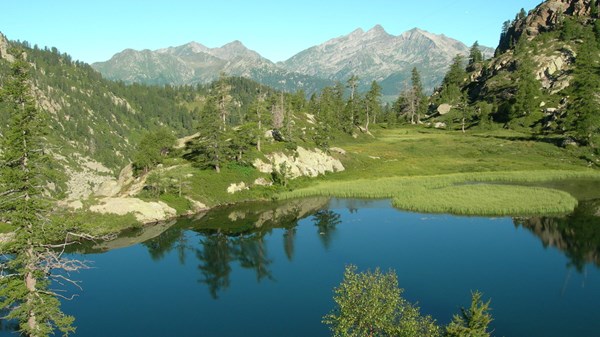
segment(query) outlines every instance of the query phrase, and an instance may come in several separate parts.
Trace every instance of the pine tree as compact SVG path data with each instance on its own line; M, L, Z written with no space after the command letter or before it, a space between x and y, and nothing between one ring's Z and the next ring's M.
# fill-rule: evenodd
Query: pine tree
M490 312L490 301L486 302L482 302L482 294L479 292L474 292L472 295L471 305L469 309L462 308L460 316L455 314L451 322L446 328L445 337L489 337L491 334L487 331L492 319Z
M479 45L478 41L475 41L473 45L471 46L470 50L468 63L467 70L471 71L475 70L475 66L483 61L483 55L479 47Z
M509 119L523 118L523 126L529 127L531 125L542 117L539 107L539 102L541 94L540 85L534 74L534 64L527 56L523 55L518 65L516 73L516 93L513 99L512 106L512 110Z
M411 80L413 95L415 110L415 116L416 118L415 123L419 124L421 121L421 117L425 112L427 108L426 103L426 97L424 94L420 74L415 66L411 73Z
M464 66L464 58L461 54L455 56L451 65L442 82L437 101L440 104L446 103L447 104L455 105L460 103L462 99L462 89L467 75Z
M9 126L2 138L2 152L0 162L0 221L10 224L15 230L14 239L2 247L1 253L3 257L0 263L0 306L8 311L6 319L18 321L20 332L28 336L40 337L52 335L57 330L66 335L74 331L73 323L74 318L66 315L61 311L59 297L63 297L50 289L51 280L55 278L65 282L75 283L60 273L60 269L70 272L86 266L81 262L64 258L51 242L60 238L64 240L67 233L64 224L50 221L51 200L44 191L48 177L46 170L49 157L44 145L43 132L45 125L43 115L36 105L31 93L31 84L29 72L29 64L20 57L12 63L10 77L4 86L0 96L5 103L11 117Z
M597 151L600 147L600 110L599 106L600 98L597 93L600 89L600 63L597 56L600 48L593 43L583 43L578 51L573 82L571 86L571 102L568 107L569 113L567 119L569 133L582 143L590 146ZM591 41L594 37L588 36L586 40Z
M212 168L219 174L222 166L227 160L229 154L227 131L223 125L219 107L219 97L213 94L208 96L207 100L201 114L199 128L198 126L199 137L190 142L187 147L189 152L186 156L187 159L193 161L194 165L203 169Z
M368 129L370 121L370 117L372 116L376 117L380 113L381 109L381 86L375 81L373 81L370 88L365 97L365 127L367 134L370 130Z

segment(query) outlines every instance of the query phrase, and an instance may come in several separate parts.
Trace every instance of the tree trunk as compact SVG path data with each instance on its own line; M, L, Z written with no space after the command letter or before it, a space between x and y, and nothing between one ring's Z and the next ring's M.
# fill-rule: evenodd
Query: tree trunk
M370 132L369 131L369 128L368 130L370 120L369 113L369 109L367 104L366 111L366 126L365 124L366 133Z
M262 122L260 117L260 113L258 113L258 129L257 146L257 151L261 152L261 139L263 135L262 132Z
M29 263L26 268L28 270L25 276L25 280L26 289L28 290L27 301L30 307L33 308L34 306L32 303L37 292L36 286L37 280L33 274L34 266L31 265L32 262ZM38 329L38 324L36 316L34 311L30 310L28 313L28 318L27 323L29 328L32 332L31 337L36 337L38 334L32 333ZM27 250L27 257L30 261L34 261L34 255L33 244L29 242L29 247Z

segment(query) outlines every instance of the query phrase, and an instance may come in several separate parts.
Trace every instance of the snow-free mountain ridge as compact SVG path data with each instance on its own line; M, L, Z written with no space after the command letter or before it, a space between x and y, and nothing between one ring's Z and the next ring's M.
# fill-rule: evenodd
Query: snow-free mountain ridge
M244 76L276 88L294 91L302 89L309 93L338 81L344 82L352 75L357 75L360 80L360 87L365 88L374 80L382 83L384 95L397 95L407 84L412 68L416 67L420 70L425 87L430 90L440 83L453 57L457 54L467 55L469 47L454 39L415 28L397 36L387 33L382 26L377 25L366 31L359 28L347 35L341 36L304 50L285 61L275 63L263 57L255 51L249 49L237 40L217 48L210 48L196 42L191 42L181 46L164 48L153 51L148 50L136 51L128 49L114 55L110 60L93 64L105 77L130 83L165 84L177 85L206 83L216 79L221 72L234 76ZM482 47L484 54L491 56L493 49Z

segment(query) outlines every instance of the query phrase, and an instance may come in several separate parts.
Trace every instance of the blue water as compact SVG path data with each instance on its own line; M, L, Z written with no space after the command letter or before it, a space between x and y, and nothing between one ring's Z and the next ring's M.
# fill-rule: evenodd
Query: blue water
M315 211L277 219L254 230L257 211L247 211L247 218L228 223L226 215L236 210L220 210L198 221L183 221L149 242L98 254L74 255L92 262L94 268L75 275L82 283L83 290L75 300L62 303L64 311L76 317L77 336L330 336L328 328L321 323L322 316L333 308L332 289L341 282L345 264L356 264L360 270L377 267L396 270L405 298L418 304L423 312L446 324L461 306L469 306L471 291L480 290L491 301L494 336L592 337L600 335L600 275L597 263L591 260L580 262L576 268L565 251L545 243L528 228L516 225L513 219L418 214L399 211L391 207L389 201L333 200L321 207L321 227L316 226Z

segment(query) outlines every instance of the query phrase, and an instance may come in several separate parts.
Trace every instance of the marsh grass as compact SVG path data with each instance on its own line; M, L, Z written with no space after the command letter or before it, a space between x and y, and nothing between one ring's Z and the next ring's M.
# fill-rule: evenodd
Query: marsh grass
M411 193L401 193L392 199L392 205L400 209L428 213L448 213L464 215L479 215L496 216L517 215L562 214L572 212L577 205L577 200L566 192L546 188L505 185L472 184L468 185L452 186L436 189L428 189Z
M478 172L427 176L405 177L395 177L372 179L358 179L350 181L340 181L322 182L316 185L276 195L276 199L286 199L316 196L323 196L347 198L392 198L395 206L402 209L426 212L483 215L526 215L571 212L578 202L568 193L546 188L493 184L489 183L525 183L551 181L570 179L600 179L600 173L592 170L572 171L546 170L542 171Z

